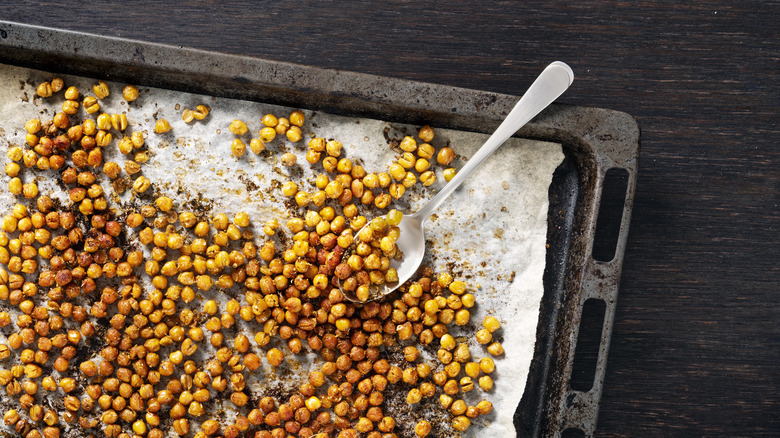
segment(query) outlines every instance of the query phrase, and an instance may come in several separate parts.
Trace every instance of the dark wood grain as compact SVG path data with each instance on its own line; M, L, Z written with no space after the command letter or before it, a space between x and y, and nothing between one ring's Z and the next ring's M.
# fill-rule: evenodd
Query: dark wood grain
M598 436L780 436L780 243L778 225L780 88L777 83L780 68L779 1L631 2L561 2L471 1L437 2L387 1L318 2L304 7L304 2L194 1L165 6L156 1L138 1L125 5L99 0L77 8L69 1L26 2L3 1L0 18L9 20L328 67L520 95L545 64L558 58L571 64L577 76L574 86L563 98L563 102L621 110L636 116L643 130L639 180L599 421Z

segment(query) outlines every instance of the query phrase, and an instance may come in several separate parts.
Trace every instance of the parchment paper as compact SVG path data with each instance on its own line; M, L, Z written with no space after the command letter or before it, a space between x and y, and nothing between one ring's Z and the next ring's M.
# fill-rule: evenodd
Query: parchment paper
M549 185L553 172L563 158L560 145L522 139L512 139L492 156L440 208L426 229L430 251L426 261L438 272L449 270L455 278L464 280L478 299L469 325L452 334L468 337L473 358L489 356L484 347L476 343L473 336L486 315L496 315L504 327L494 335L503 343L505 355L496 360L495 387L488 395L477 388L465 398L472 405L484 397L494 403L494 413L475 419L466 436L516 436L511 419L523 393L534 346L544 268ZM283 224L291 215L277 184L291 178L312 182L315 174L304 158L307 140L313 135L341 141L348 158L360 159L366 171L383 172L398 154L388 146L388 141L417 133L418 126L399 125L375 120L349 118L305 110L304 140L296 144L278 138L259 156L248 150L243 158L232 157L229 146L235 136L227 129L234 117L246 122L251 132L241 138L246 142L260 130L260 119L265 113L287 116L292 109L253 102L220 98L142 87L140 99L129 104L121 98L122 83L109 83L112 95L102 101L102 112L127 114L129 125L127 132L143 131L152 159L142 168L158 195L168 195L181 205L194 198L222 213L248 212L259 235L264 222L275 217ZM54 76L49 73L0 65L0 165L8 161L5 152L12 145L24 145L24 123L31 118L49 119L60 110L63 92L45 101L34 95L37 84ZM458 168L488 139L486 135L434 128L436 149L449 144L459 156L451 165ZM404 196L398 208L411 213L444 184L440 166L436 165L438 182L427 189L418 184ZM185 125L180 113L199 104L206 104L212 109L207 119ZM66 193L46 178L44 173L37 173L41 193L58 198L68 205ZM4 214L17 201L7 192L8 177L3 173L0 206ZM67 86L77 85L83 94L91 94L92 79L62 76ZM166 118L174 129L161 136L152 132L157 118ZM286 169L278 160L287 150L298 155L298 165ZM118 208L130 206L133 201L130 191L114 198ZM123 163L126 158L117 152L105 154L104 161ZM296 368L307 369L305 356L285 377L298 380ZM108 193L114 192L110 184L103 184ZM27 171L24 183L33 176Z

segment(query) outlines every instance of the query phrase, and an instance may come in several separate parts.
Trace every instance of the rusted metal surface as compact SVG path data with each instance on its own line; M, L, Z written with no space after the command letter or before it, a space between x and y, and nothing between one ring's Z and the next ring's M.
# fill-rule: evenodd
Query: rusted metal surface
M555 174L550 191L550 208L548 214L548 248L545 282L535 353L523 398L514 418L520 436L560 436L565 430L576 429L591 437L595 429L600 400L637 175L640 130L632 116L604 109L553 105L521 130L517 136L562 143L566 158ZM36 27L0 21L0 63L61 72L224 97L231 97L405 123L429 123L436 126L483 132L493 130L518 100L513 96L286 63ZM614 259L599 263L591 257L605 173L613 167L628 171L627 190ZM589 297L605 301L606 309L593 387L587 392L574 391L569 384L583 304Z

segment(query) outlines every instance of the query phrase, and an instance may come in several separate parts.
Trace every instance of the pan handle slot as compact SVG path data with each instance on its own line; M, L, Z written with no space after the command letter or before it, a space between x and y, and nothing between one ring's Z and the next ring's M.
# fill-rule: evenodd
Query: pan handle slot
M622 168L609 168L605 174L593 245L592 255L595 260L602 262L609 262L614 259L620 232L627 191L629 176L628 170Z
M566 428L561 434L561 438L585 438L586 436L585 432L580 429L574 428Z
M598 362L599 354L606 311L606 303L601 299L591 298L584 301L577 337L575 352L573 360L570 381L570 385L573 390L584 392L590 391L594 384Z

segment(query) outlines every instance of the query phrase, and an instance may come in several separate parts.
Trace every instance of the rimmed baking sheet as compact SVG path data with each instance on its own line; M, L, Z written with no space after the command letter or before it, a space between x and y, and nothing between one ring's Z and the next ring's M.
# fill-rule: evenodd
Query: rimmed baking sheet
M527 149L531 146L549 149L549 143L557 143L565 158L553 176L548 195L549 208L541 213L548 225L543 291L534 351L520 406L514 420L518 435L558 435L565 430L578 429L590 435L594 430L615 301L636 175L638 148L638 128L630 116L612 111L554 105L518 134L527 140L513 140L521 146L507 151ZM307 108L312 121L318 111L336 116L370 118L394 125L427 123L464 133L490 131L514 103L514 98L496 94L267 61L12 24L0 23L3 32L1 62L88 77L102 78L226 98L240 98L269 105ZM598 298L608 303L594 387L585 393L572 390L568 383L578 331L578 320L586 298ZM615 167L628 170L627 192L615 257L609 262L595 262L590 255L605 172Z

